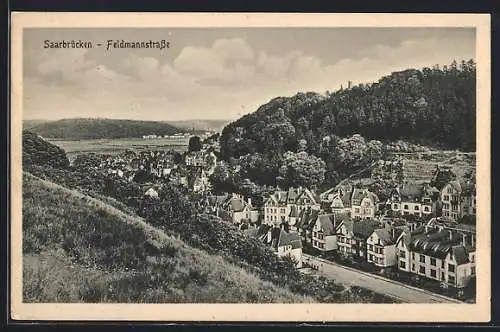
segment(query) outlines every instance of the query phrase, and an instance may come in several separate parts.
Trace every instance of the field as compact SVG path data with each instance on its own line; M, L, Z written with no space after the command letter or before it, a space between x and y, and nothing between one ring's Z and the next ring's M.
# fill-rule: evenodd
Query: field
M70 159L74 155L82 153L93 153L118 154L123 152L128 149L131 149L135 151L148 150L175 150L181 152L183 152L187 150L189 138L168 138L150 139L150 140L139 138L129 138L125 139L100 139L78 140L69 140L47 139L47 141L64 149Z

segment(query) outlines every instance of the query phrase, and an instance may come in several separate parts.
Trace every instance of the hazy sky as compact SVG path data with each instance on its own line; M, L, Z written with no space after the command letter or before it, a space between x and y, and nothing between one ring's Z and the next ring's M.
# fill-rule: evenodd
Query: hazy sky
M447 64L454 60L475 58L475 29L455 28L297 28L209 29L205 28L145 29L52 29L24 29L24 97L24 119L55 119L77 117L99 117L152 120L217 119L233 119L255 110L262 104L277 96L290 96L298 92L315 91L320 93L336 90L350 80L354 83L368 83L397 70ZM105 43L107 39L144 40L169 40L169 50L93 49L43 49L44 40L58 41L63 39L86 40Z

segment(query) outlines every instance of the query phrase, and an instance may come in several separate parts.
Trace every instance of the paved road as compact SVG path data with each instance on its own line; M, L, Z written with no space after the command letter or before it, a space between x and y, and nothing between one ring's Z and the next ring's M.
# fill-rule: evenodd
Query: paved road
M464 303L457 300L423 290L381 277L373 275L350 268L318 258L304 254L303 259L304 262L310 262L319 267L318 274L322 275L346 286L357 286L372 290L392 297L406 303Z

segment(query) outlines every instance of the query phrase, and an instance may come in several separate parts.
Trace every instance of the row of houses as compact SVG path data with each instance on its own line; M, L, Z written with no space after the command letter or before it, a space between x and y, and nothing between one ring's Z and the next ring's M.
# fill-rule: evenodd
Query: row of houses
M286 190L277 190L264 199L263 207L259 208L245 201L243 197L233 194L234 198L242 202L238 206L242 210L227 210L227 219L235 223L240 223L246 213L251 213L252 219L270 225L278 225L285 224L292 229L298 230L300 222L307 213L332 213L338 215L346 215L353 219L369 219L389 217L398 217L411 215L428 220L434 216L443 216L455 221L466 215L475 215L476 209L475 184L461 184L457 181L450 181L441 191L425 183L421 184L406 184L401 187L394 188L388 198L381 202L377 195L364 188L354 188L349 185L342 185L317 195L306 187L290 188ZM220 210L220 206L212 204L210 200L205 202L209 209L214 212Z
M356 221L346 216L340 217L335 214L321 214L309 222L314 225L309 237L313 247L322 252L336 252L344 257L370 263L382 270L389 269L395 269L437 281L444 285L459 288L465 287L469 279L475 276L475 246L476 238L475 227L453 223L448 219L434 218L413 230L406 222L384 223L377 219L364 219Z

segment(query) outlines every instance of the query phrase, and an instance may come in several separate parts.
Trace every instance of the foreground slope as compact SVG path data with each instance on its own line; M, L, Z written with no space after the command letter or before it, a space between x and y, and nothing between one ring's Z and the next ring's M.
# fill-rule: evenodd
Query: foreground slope
M296 295L229 263L222 258L188 246L182 241L169 236L134 216L130 216L107 204L85 195L25 173L23 179L23 292L24 302L147 302L167 303L180 302L230 303L241 302L311 302L310 298Z
M97 139L138 138L147 135L153 134L158 135L170 135L181 132L181 130L165 122L127 120L105 119L94 119L77 118L73 119L64 119L40 124L30 128L31 131L44 137L49 138L74 139L76 140L83 139Z

